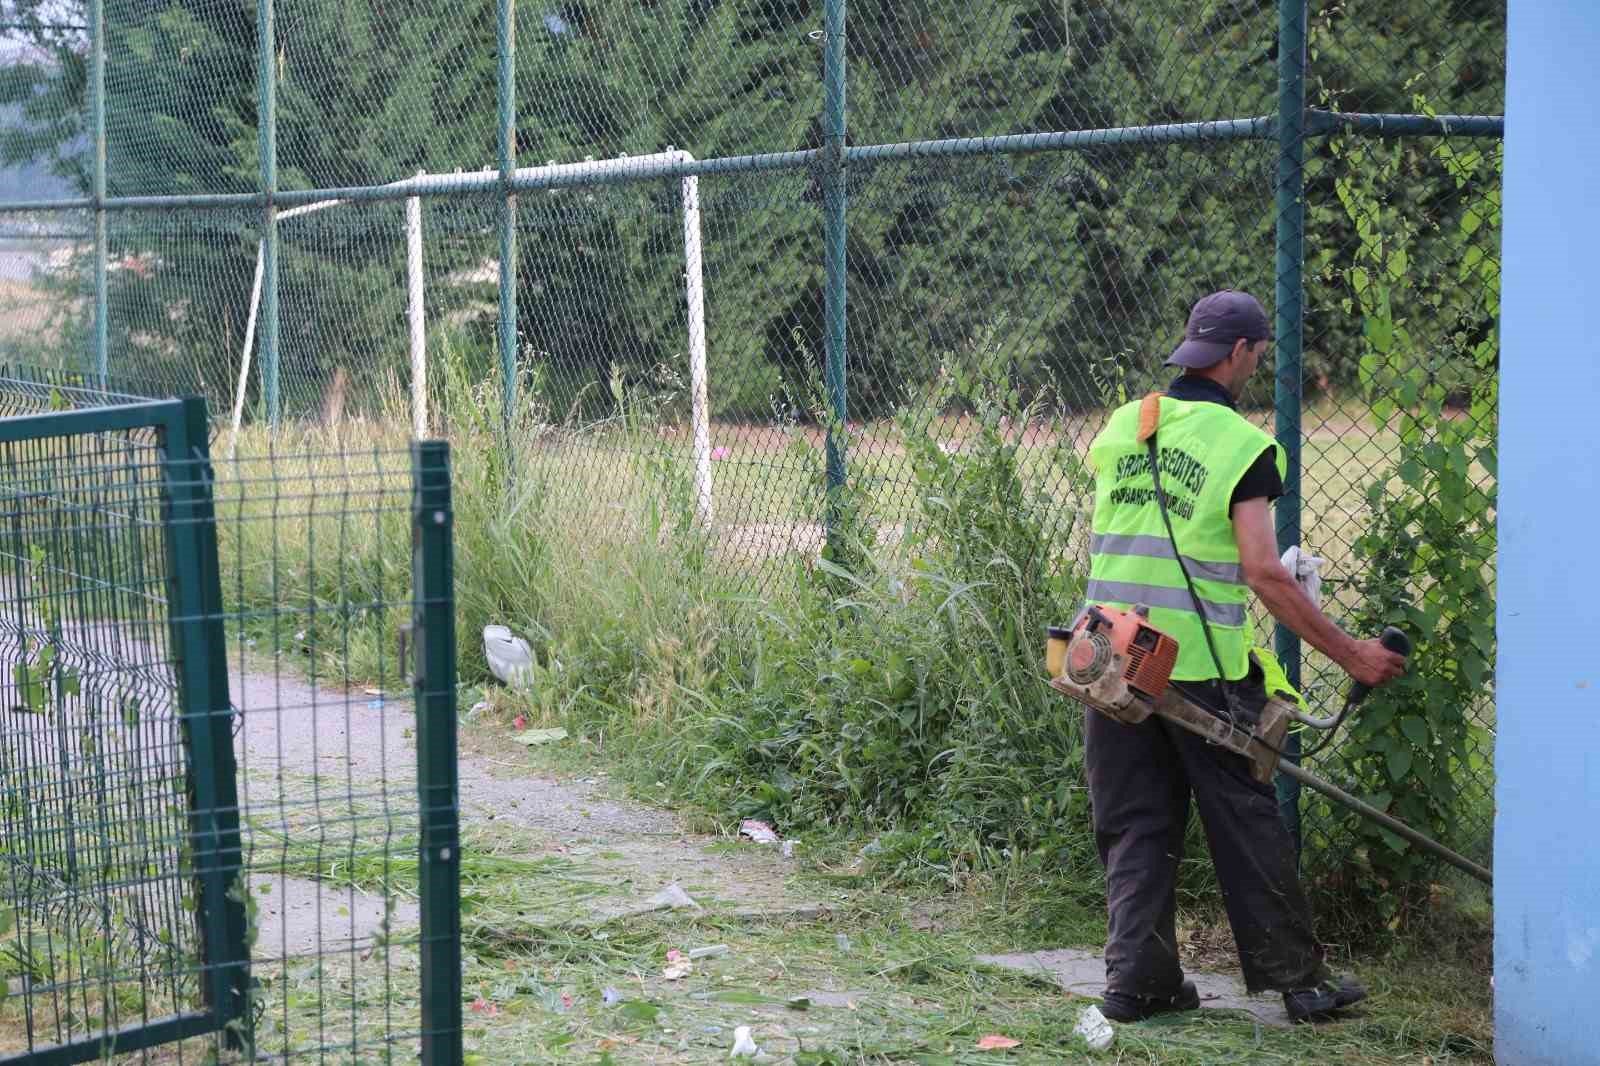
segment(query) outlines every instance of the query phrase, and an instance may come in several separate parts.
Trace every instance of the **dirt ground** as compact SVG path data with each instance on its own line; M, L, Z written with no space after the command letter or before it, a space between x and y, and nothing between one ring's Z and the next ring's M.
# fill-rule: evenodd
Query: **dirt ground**
M717 838L689 832L674 812L608 799L604 776L559 780L533 772L526 764L464 751L458 767L463 836L508 819L516 826L520 859L557 856L584 867L603 890L563 902L562 920L599 920L647 906L656 895L676 884L696 902L738 912L785 914L815 906L815 901L793 897L784 885L791 865L775 847L725 850ZM291 674L234 671L230 686L242 720L236 744L248 818L284 824L294 834L328 831L327 854L369 848L372 828L411 823L415 811L416 757L415 720L409 699L391 699L369 691L318 688ZM375 895L273 870L273 842L258 843L252 884L257 888L258 957L278 959L366 944L385 918L384 900ZM415 901L400 899L389 916L391 934L402 935L418 921ZM377 805L388 814L363 821L359 810ZM355 818L354 835L339 823Z

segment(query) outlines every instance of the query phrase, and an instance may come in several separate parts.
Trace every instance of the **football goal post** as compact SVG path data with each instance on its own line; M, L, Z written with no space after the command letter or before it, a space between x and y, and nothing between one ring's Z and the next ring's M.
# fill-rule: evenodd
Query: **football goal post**
M702 242L697 175L681 177L688 360L690 375L693 480L697 515L707 525L714 515L707 383ZM406 198L407 296L413 435L419 440L428 434L425 291L423 251L422 193L475 187L496 188L502 179L496 170L436 174L421 172L388 187L417 193ZM559 179L561 185L583 185L583 178L691 161L694 157L686 151L671 149L659 154L516 169L517 179ZM263 285L263 249L259 245L232 413L229 455L233 456L241 426ZM332 199L286 209L277 214L279 223L344 205L351 201Z

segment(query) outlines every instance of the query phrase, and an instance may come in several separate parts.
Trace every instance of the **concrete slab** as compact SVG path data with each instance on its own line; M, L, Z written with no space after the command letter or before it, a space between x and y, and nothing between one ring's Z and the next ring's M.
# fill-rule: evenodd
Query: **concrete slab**
M1075 994L1099 998L1104 988L1105 974L1103 957L1094 951L1069 948L1011 954L979 956L976 961L984 964L1043 975L1053 980L1066 990ZM1185 975L1195 983L1201 998L1202 1009L1223 1009L1244 1011L1263 1024L1284 1027L1292 1025L1283 1007L1281 997L1275 994L1250 995L1238 976L1190 971Z
M260 961L336 954L367 949L386 924L388 935L401 939L415 937L421 911L414 901L395 898L391 911L384 897L299 877L252 873L248 880L257 899L257 938L252 955Z

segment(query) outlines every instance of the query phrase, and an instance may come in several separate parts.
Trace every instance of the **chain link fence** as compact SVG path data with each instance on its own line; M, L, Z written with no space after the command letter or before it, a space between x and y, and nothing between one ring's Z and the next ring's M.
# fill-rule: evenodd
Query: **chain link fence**
M1279 516L1282 535L1329 559L1329 610L1355 629L1400 619L1462 669L1445 688L1394 696L1355 755L1328 754L1402 813L1430 821L1425 794L1454 782L1452 842L1486 857L1492 810L1491 634L1462 612L1463 595L1492 594L1498 151L1504 70L1505 1L1025 0L980 9L939 0L864 5L760 0L343 5L321 0L5 3L0 8L0 156L11 168L0 215L0 355L80 372L130 376L204 394L250 447L270 424L399 425L521 436L554 490L627 522L654 491L643 448L683 466L698 514L749 586L781 596L796 559L816 558L829 538L829 473L871 506L876 544L892 548L918 504L907 426L958 457L979 425L971 399L941 392L961 366L998 366L1026 419L1006 424L1030 480L1068 511L1082 507L1084 485L1061 460L1082 453L1110 405L1156 386L1192 301L1221 286L1255 291L1278 315L1277 371L1259 373L1242 406L1297 456ZM1331 877L1386 841L1308 798L1306 840ZM1341 674L1309 653L1301 676L1314 699L1333 700ZM1416 533L1434 519L1454 529L1451 573Z

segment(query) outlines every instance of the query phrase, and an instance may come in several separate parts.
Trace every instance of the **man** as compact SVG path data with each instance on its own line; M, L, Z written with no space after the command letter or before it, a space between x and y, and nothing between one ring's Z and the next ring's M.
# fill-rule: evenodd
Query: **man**
M1204 297L1191 310L1183 342L1166 362L1183 370L1160 402L1155 434L1161 481L1174 536L1170 539L1156 499L1138 401L1117 409L1091 446L1090 461L1097 475L1088 601L1126 609L1140 602L1150 607L1150 621L1180 641L1173 681L1193 700L1249 721L1269 698L1253 646L1247 599L1252 590L1273 616L1364 684L1381 685L1402 673L1405 660L1373 640L1355 640L1322 614L1281 564L1268 504L1282 494L1286 458L1274 440L1237 413L1234 404L1272 339L1265 311L1253 295L1229 290ZM1107 875L1109 924L1103 1013L1112 1020L1131 1021L1200 1005L1194 984L1184 979L1177 954L1174 889L1192 791L1202 820L1249 990L1279 990L1294 1020L1318 1019L1365 998L1364 988L1329 974L1314 936L1309 905L1298 881L1295 852L1272 787L1253 780L1245 759L1153 715L1135 727L1086 710L1086 761L1097 843ZM1194 608L1197 595L1206 613L1206 626Z

